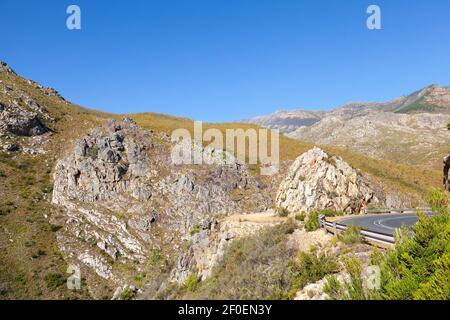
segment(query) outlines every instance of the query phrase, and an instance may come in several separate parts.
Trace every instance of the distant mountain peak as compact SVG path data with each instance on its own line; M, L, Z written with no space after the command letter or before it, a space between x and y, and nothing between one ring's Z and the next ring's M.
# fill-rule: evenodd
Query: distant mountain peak
M269 115L259 116L244 122L253 123L266 127L279 130L285 133L293 132L299 128L311 126L325 118L336 117L342 117L348 119L365 116L375 112L404 113L421 113L450 114L450 87L442 86L438 84L432 84L408 95L397 98L387 102L364 102L360 101L350 102L342 106L328 112L320 111L296 110L279 110Z

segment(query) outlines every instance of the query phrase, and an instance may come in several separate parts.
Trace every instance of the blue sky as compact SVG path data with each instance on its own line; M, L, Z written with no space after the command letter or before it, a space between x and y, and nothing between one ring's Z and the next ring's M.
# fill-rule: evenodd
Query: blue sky
M71 101L87 107L120 113L152 111L189 117L198 120L219 122L247 118L283 109L329 109L351 101L385 101L434 83L450 86L450 1L440 0L370 0L277 0L139 0L120 1L90 0L54 1L0 0L0 59L6 61L21 75L57 89ZM71 4L80 5L82 12L82 31L69 31L66 27L66 7ZM372 31L366 28L366 9L371 4L380 5L382 12L382 30Z

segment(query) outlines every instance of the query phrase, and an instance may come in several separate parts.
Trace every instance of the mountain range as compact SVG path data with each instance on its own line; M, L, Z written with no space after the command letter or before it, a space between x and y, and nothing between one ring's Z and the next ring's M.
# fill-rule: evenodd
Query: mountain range
M330 111L311 111L299 110L279 111L269 115L256 117L243 122L251 123L278 130L289 137L314 144L341 147L379 159L385 159L406 164L432 166L436 167L441 165L440 161L444 155L448 153L448 146L450 142L450 132L445 127L450 117L450 87L444 87L434 84L406 96L401 97L388 102L360 102L350 103Z

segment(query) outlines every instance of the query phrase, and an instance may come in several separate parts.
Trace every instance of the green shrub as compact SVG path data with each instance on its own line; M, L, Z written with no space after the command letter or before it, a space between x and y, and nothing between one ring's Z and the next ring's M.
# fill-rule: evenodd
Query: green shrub
M132 288L131 287L127 287L118 295L117 299L120 300L130 300L134 299L136 295L136 291Z
M8 176L3 172L5 171L0 170L0 178L4 178Z
M214 268L210 277L198 284L195 294L189 292L182 298L197 299L250 299L254 300L267 299L286 299L292 297L292 274L290 265L295 256L295 251L286 245L288 237L296 228L292 223L285 223L272 227L266 228L249 237L234 240L221 260Z
M334 275L328 278L324 286L324 292L328 295L331 300L368 300L373 298L375 292L366 288L364 284L363 274L362 276L363 268L361 262L355 255L344 257L344 263L345 269L349 276L349 281L345 280L342 284Z
M362 241L361 232L360 234L361 230L359 227L355 226L349 226L346 230L338 235L338 239L345 244L349 245L354 244L361 243Z
M320 228L320 225L318 219L319 215L323 215L327 217L331 217L338 216L342 215L342 213L327 209L320 209L322 210L317 210L311 213L309 216L305 225L305 229L309 232L314 231Z
M397 244L396 249L386 255L382 263L382 289L380 293L381 298L386 299L437 299L450 300L450 275L450 222L449 213L448 211L429 218L422 215L419 218L419 222L413 227L414 233L413 237Z
M57 273L50 273L45 276L45 280L46 284L49 289L56 289L62 285L66 283L66 280L61 274Z
M448 120L447 127L448 130L450 130L450 120Z
M380 265L381 273L381 289L376 292L364 292L361 288L358 277L359 271L355 261L345 266L353 279L346 286L349 295L343 298L356 299L369 298L395 300L430 299L450 300L450 211L445 205L449 204L445 199L446 195L443 191L433 190L428 197L437 214L428 218L423 214L419 214L419 219L413 228L413 234L410 238L404 235L398 238L395 249L383 254L377 251L372 256L372 264ZM330 292L340 292L334 283L330 283L329 288ZM331 298L342 298L337 295Z
M431 190L427 196L427 200L428 202L431 206L434 212L440 212L444 210L446 210L450 203L450 196L449 194L444 192L437 188L435 188Z
M315 247L309 252L301 252L299 256L298 261L291 265L291 269L294 275L294 288L298 290L302 288L306 285L320 280L329 274L335 273L339 271L339 267L337 257L333 254L327 251L319 252Z
M149 266L155 266L159 261L160 263L161 258L161 254L160 250L156 249L157 248L152 248L149 253L147 258L147 262Z
M188 277L185 282L185 286L188 291L190 292L194 292L197 290L199 283L200 279L199 278L195 272L192 272Z
M192 236L200 232L201 230L201 226L199 224L195 224L197 225L194 225L192 229L190 231L190 235Z
M56 232L58 231L63 227L59 225L49 224L47 226L47 230L51 232Z
M41 192L47 194L49 194L53 192L53 186L44 186L41 188Z
M295 216L295 220L302 222L305 221L306 215L304 212L299 212L301 213L297 213Z
M346 293L344 287L335 275L330 275L325 283L323 288L324 292L328 295L330 300L345 300L346 296Z
M305 227L306 231L311 232L319 229L320 227L320 225L318 219L319 214L317 212L313 212L309 217L306 222Z
M281 217L285 217L289 216L289 212L288 209L280 207L279 206L276 210L277 215Z

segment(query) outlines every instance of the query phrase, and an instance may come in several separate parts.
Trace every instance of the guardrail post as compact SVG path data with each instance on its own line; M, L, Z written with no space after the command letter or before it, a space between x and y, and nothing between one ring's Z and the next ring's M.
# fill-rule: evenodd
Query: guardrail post
M333 230L334 236L337 236L337 229L336 222L333 222Z
M324 230L325 234L327 234L327 231L324 219L325 219L325 216L321 214L318 217L319 226Z

